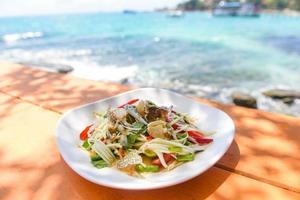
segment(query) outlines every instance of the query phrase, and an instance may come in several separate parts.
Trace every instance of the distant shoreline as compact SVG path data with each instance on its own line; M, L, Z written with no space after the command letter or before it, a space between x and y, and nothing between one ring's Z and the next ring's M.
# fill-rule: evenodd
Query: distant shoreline
M275 10L265 9L261 11L261 13L266 14L280 14L288 16L292 16L296 17L300 16L300 12L298 11L287 9L281 10L283 11L277 10Z
M105 13L109 14L114 13L123 13L123 11L102 12L97 12L95 11L93 12L78 12L64 13L46 14L48 13L43 14L23 15L1 16L0 14L0 19L11 18L18 18L37 17L42 17L61 16L80 15L84 15L101 13ZM279 10L263 9L259 12L262 14L274 14L283 15L287 16L300 17L300 11L291 10L289 9L285 9L281 11ZM176 10L177 9L156 9L158 10L148 11L135 11L138 13L161 13L168 12ZM187 10L182 10L183 12L190 13L195 13L199 12L206 13L211 13L211 10L193 10L195 11Z
M278 10L266 9L262 9L260 12L260 14L275 14L289 16L296 17L300 17L300 11L290 10L291 9ZM198 12L209 13L212 11L210 10L193 10L195 11L187 10L182 10L183 12L190 13L194 13ZM167 9L165 10L156 10L152 12L167 12L174 11L174 9Z

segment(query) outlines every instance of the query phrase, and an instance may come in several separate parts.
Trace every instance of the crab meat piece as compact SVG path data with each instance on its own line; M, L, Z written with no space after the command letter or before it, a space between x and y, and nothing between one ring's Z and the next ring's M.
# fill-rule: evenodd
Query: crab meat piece
M117 167L120 168L125 168L130 165L134 165L139 164L143 162L142 159L142 157L137 153L139 152L133 151L131 152L123 158L118 161L117 163Z
M117 128L116 124L115 124L110 121L108 123L108 130L111 134L112 133L116 132Z
M136 109L137 111L140 115L145 116L146 113L145 109L146 109L145 105L146 106L144 101L142 100L138 102L140 103L137 104Z
M148 124L137 111L134 106L130 105L126 105L124 108L128 113L138 121L146 125Z
M167 109L163 107L160 107L152 106L147 108L147 112L146 119L151 122L152 121L161 120L165 121L167 119L168 113L168 109Z
M148 124L147 129L147 130L149 134L150 135L154 138L166 138L167 129L166 126L166 122L165 122L161 120L156 120L158 121L154 121Z
M114 120L122 121L126 116L127 114L126 110L123 108L113 108L115 109L111 109L109 112L110 117Z

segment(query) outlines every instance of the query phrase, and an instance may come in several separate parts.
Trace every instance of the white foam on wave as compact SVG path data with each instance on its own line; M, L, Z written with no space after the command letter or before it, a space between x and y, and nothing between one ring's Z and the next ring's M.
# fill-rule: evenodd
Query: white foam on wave
M115 82L119 82L127 78L127 79L131 78L135 76L138 70L138 66L136 65L121 66L109 65L102 65L94 61L89 57L93 52L89 49L79 49L73 50L55 49L41 50L37 51L33 50L12 49L14 50L9 50L0 53L0 59L7 60L24 63L35 66L55 66L64 65L72 67L74 69L71 74L78 77L94 80L111 81ZM50 67L44 68L51 71L55 70Z
M256 98L258 108L265 111L281 113L298 117L300 117L300 100L296 99L293 104L289 105L280 100L275 100L269 97L267 97L262 93L268 90L276 88L281 89L285 89L290 90L295 88L288 87L284 85L271 85L266 87L258 88L254 88L250 89L245 86L239 86L227 88L221 88L218 92L218 96L215 96L214 99L220 102L232 104L232 98L231 96L233 92L237 91L244 92Z
M6 43L14 43L20 40L24 40L28 39L39 38L44 36L43 32L22 32L24 33L19 33L7 34L2 37L2 40Z
M54 61L60 63L58 62L63 62L67 61L72 58L75 58L88 56L92 54L92 51L89 49L80 48L82 49L70 50L56 49L36 50L34 50L12 49L0 52L0 58L6 60L12 60L24 62L34 62L36 63L41 61L43 62Z
M246 85L227 87L223 87L222 85L200 84L192 84L185 80L177 79L171 76L168 73L158 69L139 70L137 65L120 66L112 65L102 65L93 60L92 50L88 49L64 50L53 49L33 51L18 49L14 49L0 52L0 59L26 63L27 62L30 67L30 63L34 63L38 66L47 66L42 63L50 64L48 70L57 70L50 67L53 66L65 65L70 66L74 69L71 74L78 77L94 80L120 82L125 79L129 79L129 83L139 86L148 86L161 87L171 89L190 95L213 99L225 103L232 103L231 94L235 91L243 91L253 96L257 99L258 107L263 110L288 114L300 117L300 100L296 100L294 104L290 105L287 105L280 101L276 101L263 95L262 92L272 88L293 89L283 85L272 85L262 88L257 86L253 88L249 87Z
M134 65L123 66L105 65L100 66L99 64L91 62L82 62L74 61L73 62L69 62L65 63L68 64L74 68L74 69L71 74L75 76L89 79L94 80L108 81L119 82L125 79L127 79L131 78L135 76L138 70L138 66Z

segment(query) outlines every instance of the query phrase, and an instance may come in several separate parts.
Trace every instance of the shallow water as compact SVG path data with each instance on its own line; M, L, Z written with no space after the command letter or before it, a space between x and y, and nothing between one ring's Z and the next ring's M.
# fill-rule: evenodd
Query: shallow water
M300 102L298 101L291 106L263 97L261 91L272 88L300 89L300 18L277 15L263 15L258 18L226 17L222 18L214 17L207 13L190 13L179 19L169 18L163 13L142 13L134 15L127 15L120 13L96 13L87 14L29 17L0 18L0 59L36 64L63 64L70 65L75 68L73 75L99 80L120 81L128 77L128 83L140 86L152 86L170 88L187 94L210 98L227 103L231 102L230 95L234 90L242 90L250 93L258 98L258 104L261 109L282 112L300 116Z

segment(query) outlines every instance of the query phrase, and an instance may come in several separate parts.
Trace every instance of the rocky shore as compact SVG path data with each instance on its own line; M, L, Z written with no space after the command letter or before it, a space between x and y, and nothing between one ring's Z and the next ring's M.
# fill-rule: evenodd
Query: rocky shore
M287 105L293 105L296 99L300 99L300 91L283 89L271 89L263 92L261 93L266 97L273 99L275 101L280 101ZM257 105L257 99L249 94L242 92L238 91L234 91L231 96L232 98L232 102L236 105L237 105L250 108L258 108Z
M261 13L272 14L279 14L289 16L295 17L299 17L300 16L300 12L298 11L293 10L289 9L285 9L281 11L277 10L275 10L265 9L261 11Z
M169 85L141 85L137 84L129 78L125 78L117 82L118 83L125 86L148 87L160 87L176 91L187 95L194 96L202 98L206 98L217 101L221 103L232 103L238 106L240 106L254 109L258 109L285 114L293 116L300 117L300 90L280 89L272 88L274 89L266 89L261 91L257 90L254 93L249 91L238 88L236 90L232 90L224 96L228 100L224 100L224 98L216 98L217 93L222 96L223 91L213 91L214 95L210 96L204 95L212 88L200 87L192 87L192 85L186 85L180 86L180 83L176 83ZM67 65L47 63L43 64L25 63L18 63L20 64L36 68L40 68L49 71L65 74L70 73L72 74L74 67Z
M237 91L235 92L233 92L231 96L234 104L240 106L251 108L257 108L257 102L256 98L255 98L252 96L246 93Z

